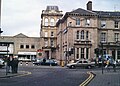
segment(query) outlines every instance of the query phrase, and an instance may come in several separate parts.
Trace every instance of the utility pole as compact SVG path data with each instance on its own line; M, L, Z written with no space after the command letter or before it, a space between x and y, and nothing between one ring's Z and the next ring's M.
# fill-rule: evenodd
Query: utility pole
M1 0L0 1L0 35L1 37L1 33L3 32L1 29Z

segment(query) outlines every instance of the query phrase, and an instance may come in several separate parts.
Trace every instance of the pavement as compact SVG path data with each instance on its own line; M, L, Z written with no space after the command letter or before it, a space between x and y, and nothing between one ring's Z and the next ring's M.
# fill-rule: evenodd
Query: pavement
M111 67L109 70L105 69L104 69L102 74L102 70L97 70L91 71L95 76L89 83L87 86L120 86L120 68L117 68L115 73L114 71Z
M27 75L31 74L31 72L25 71L18 71L18 73L13 73L15 74L11 73L7 73L6 75L6 69L5 68L1 68L0 71L0 78L5 78L18 77Z

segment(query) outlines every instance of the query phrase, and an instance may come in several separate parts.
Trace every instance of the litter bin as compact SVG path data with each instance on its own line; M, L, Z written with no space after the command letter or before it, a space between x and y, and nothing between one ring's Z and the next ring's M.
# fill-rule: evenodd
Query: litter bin
M62 61L61 64L62 67L64 67L64 61Z

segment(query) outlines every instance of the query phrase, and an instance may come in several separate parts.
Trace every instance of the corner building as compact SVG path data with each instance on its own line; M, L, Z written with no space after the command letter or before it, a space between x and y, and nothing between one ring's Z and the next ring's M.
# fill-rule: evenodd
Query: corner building
M92 8L92 3L90 0L87 4L87 10L80 8L77 9L70 12L66 12L64 16L58 21L56 25L57 25L58 29L57 30L57 44L56 57L61 61L65 61L65 63L66 63L72 60L83 59L93 60L96 56L94 52L94 51L96 48L103 49L103 54L111 54L115 60L120 60L120 12L102 11L93 11Z

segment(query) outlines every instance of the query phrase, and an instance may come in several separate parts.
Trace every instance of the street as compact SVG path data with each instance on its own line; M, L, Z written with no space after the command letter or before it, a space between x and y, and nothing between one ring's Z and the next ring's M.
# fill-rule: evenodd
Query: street
M26 65L25 63L21 65L19 65L19 71L27 71L32 73L29 75L8 78L0 78L0 86L79 86L83 81L87 79L89 75L85 72L89 71L85 69L69 69L64 67L54 66L56 67L50 66L35 66L31 64L30 63Z

